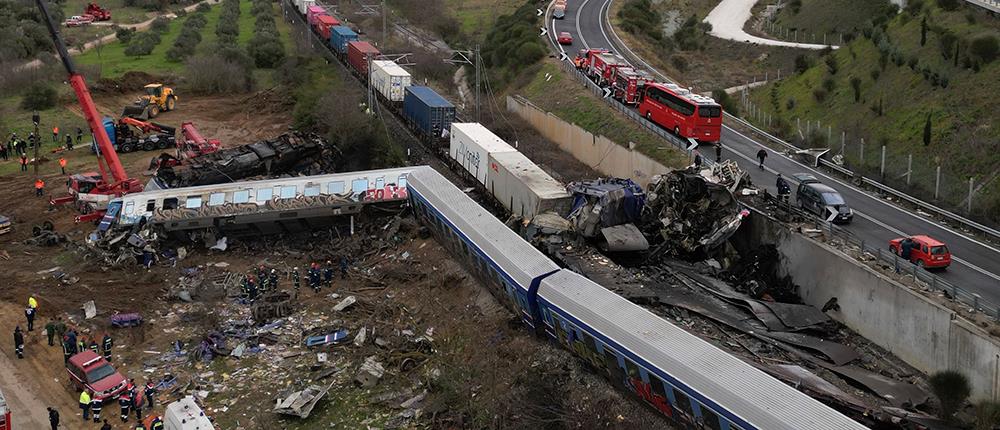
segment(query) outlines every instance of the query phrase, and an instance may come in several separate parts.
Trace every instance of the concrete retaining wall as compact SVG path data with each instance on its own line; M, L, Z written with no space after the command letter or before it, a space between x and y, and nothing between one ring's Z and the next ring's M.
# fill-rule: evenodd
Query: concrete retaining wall
M830 298L837 297L840 310L827 312L831 317L891 352L912 366L928 374L943 370L954 369L963 373L973 382L973 399L997 401L1000 388L1000 342L975 325L961 318L953 311L917 293L837 250L803 235L789 231L782 225L755 211L742 234L750 246L774 242L781 256L780 275L789 275L800 288L800 294L804 302L821 308Z
M617 144L603 136L595 135L576 125L565 121L552 114L542 110L523 99L507 96L507 109L517 114L532 125L541 135L557 144L560 149L573 155L576 159L601 173L612 177L629 178L645 188L650 180L651 176L668 172L669 168L639 152Z

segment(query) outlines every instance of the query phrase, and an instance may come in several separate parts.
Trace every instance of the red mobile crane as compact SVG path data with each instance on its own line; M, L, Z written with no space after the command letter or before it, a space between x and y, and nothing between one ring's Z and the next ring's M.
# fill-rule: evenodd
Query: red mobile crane
M76 217L77 222L99 219L111 198L134 192L141 192L143 187L139 180L128 177L102 124L96 108L83 77L76 69L58 29L54 24L43 0L36 0L36 4L41 12L60 58L69 75L69 82L75 93L88 125L95 138L99 150L98 165L101 174L94 172L72 175L67 182L70 196L51 200L52 205L74 201L84 215Z

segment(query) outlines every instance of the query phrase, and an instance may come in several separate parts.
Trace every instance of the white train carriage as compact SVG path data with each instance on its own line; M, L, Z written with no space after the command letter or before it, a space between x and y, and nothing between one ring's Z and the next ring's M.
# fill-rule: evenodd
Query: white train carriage
M406 177L412 168L401 168L237 182L172 189L163 189L131 194L112 200L102 224L102 229L107 229L111 222L123 227L133 225L143 220L160 225L168 231L199 229L216 226L261 225L268 222L299 220L359 212L365 204L406 200Z
M526 323L531 325L533 321L527 299L538 286L538 281L545 275L557 271L559 267L535 248L521 238L436 171L427 166L415 167L407 179L408 194L414 210L453 253L487 283L492 293L512 309L518 309Z

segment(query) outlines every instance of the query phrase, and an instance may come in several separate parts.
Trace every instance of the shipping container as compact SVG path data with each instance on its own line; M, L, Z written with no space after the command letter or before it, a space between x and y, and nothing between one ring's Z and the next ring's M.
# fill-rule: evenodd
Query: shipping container
M342 55L347 53L347 45L350 41L354 41L358 40L358 34L349 28L341 25L342 26L334 26L330 28L330 36L329 43L332 48Z
M551 211L563 216L568 214L572 204L572 197L566 190L565 186L553 178L521 153L516 151L491 153L489 157L489 168L486 185L488 192L513 214L528 220L541 213Z
M320 6L313 5L308 7L306 13L307 21L310 26L314 26L316 23L316 17L320 15L325 15L327 14L324 8Z
M306 15L307 12L309 7L314 6L316 4L315 0L300 0L298 4L298 8L301 15Z
M456 110L454 105L428 87L422 86L411 86L406 88L403 106L404 116L410 121L423 133L435 139L444 138L444 131L450 129L450 125L454 121Z
M404 98L405 88L411 85L411 75L404 69L393 61L383 60L376 60L371 62L372 68L370 75L370 84L378 93L391 102L402 102Z
M352 68L364 77L368 77L368 62L370 58L374 62L380 53L380 51L369 43L365 41L352 41L348 43L348 61Z
M489 171L489 155L494 153L509 152L517 152L514 148L479 123L452 123L450 135L449 156L473 176L482 184L486 184Z
M323 14L316 17L316 24L313 26L317 33L321 36L323 40L329 40L330 36L330 29L334 26L340 25L340 22L331 16Z

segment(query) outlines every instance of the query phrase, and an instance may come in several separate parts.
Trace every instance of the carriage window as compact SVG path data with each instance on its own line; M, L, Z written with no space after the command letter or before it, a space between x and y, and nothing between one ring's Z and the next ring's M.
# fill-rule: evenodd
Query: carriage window
M327 194L343 194L345 189L345 185L343 181L336 181L334 182L329 182L327 185Z
M676 402L676 407L680 409L684 412L689 416L693 416L690 400L686 394L675 388L674 387L673 391Z
M209 197L208 206L215 206L222 205L225 201L225 193L219 192L221 193L212 193Z
M639 370L635 363L627 359L625 361L627 371L630 378L641 379L641 374L640 376Z
M234 192L233 197L233 203L245 203L249 202L251 190L243 190Z
M148 200L146 204L146 212L151 212L155 210L155 200Z
M365 177L360 179L356 179L352 181L352 193L359 194L368 190L368 181Z
M264 188L262 189L258 189L256 195L256 200L259 202L265 202L272 199L273 193L273 188Z
M702 405L700 408L703 422L708 429L717 430L721 430L721 425L718 416L710 409L706 406Z
M176 209L178 206L178 199L176 198L168 198L163 200L163 209L165 210Z
M462 241L461 243L463 251L467 257L468 255L469 257L469 250L468 246L466 242Z
M614 369L619 367L619 362L618 364L617 356L612 352L610 348L604 347L604 354L605 364L608 369Z
M407 176L404 175L400 176L397 182L398 187L403 188L405 188L407 183L406 181L406 177Z
M304 195L307 196L318 196L320 193L320 186L318 185L307 185L304 190Z
M127 215L132 215L134 212L134 206L135 206L134 202L130 201L125 204L125 209L124 213Z
M280 198L287 199L294 198L296 193L296 186L281 186L280 189Z
M375 187L376 189L380 189L384 188L385 185L385 181L384 177L380 177L376 179L376 183Z
M200 208L202 204L202 200L201 196L188 196L186 202L186 208L195 209Z
M663 382L656 376L651 373L648 378L650 383L652 393L665 397L665 392Z

